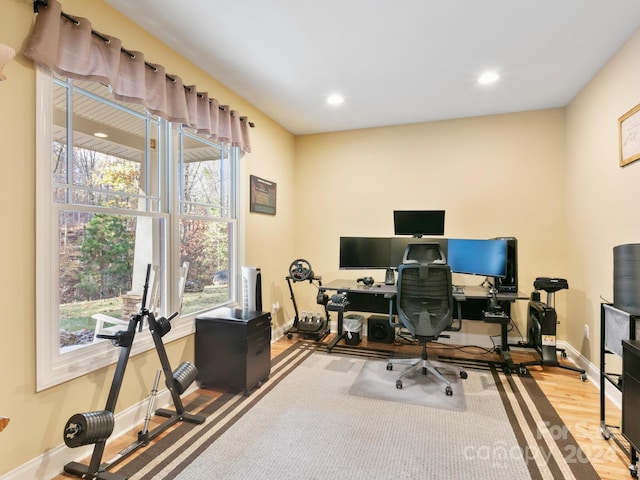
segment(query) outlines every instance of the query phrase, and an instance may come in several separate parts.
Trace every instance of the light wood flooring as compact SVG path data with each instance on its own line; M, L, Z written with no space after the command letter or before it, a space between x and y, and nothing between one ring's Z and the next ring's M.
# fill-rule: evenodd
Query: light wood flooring
M629 459L615 443L613 439L608 441L603 438L600 432L600 397L598 388L590 381L583 382L579 380L577 373L557 368L533 366L529 371L552 404L601 478L605 480L618 480L630 477L628 466ZM476 347L460 349L453 349L449 346L440 346L436 344L429 347L431 353L446 356L491 360L500 360L497 355ZM137 440L137 432L141 429L141 425L128 434L109 441L103 459L108 460L129 445ZM293 339L281 338L272 344L271 355L275 357L301 338L294 335ZM607 425L618 425L620 420L620 410L607 400L606 411ZM409 356L413 350L418 351L418 347L410 345L392 345L377 343L370 343L371 348L396 349ZM517 363L533 358L527 350L512 349L513 359ZM191 395L209 395L213 401L221 392L214 390L199 390ZM65 480L78 477L62 473L51 480ZM367 346L366 337L359 346ZM122 464L134 457L135 453L124 460ZM111 471L115 473L120 465L116 465ZM323 341L328 342L333 335L329 335ZM190 399L186 397L183 401L186 405ZM155 425L153 420L149 428L153 429ZM137 451L143 451L145 446Z

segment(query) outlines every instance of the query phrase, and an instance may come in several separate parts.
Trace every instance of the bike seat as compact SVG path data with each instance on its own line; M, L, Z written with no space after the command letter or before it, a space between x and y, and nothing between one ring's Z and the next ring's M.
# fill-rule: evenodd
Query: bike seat
M534 288L537 290L542 290L550 293L569 288L568 283L566 279L551 277L538 277L534 282Z

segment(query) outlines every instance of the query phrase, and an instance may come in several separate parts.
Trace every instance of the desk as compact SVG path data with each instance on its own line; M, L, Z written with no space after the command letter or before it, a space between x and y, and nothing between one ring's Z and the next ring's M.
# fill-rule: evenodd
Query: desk
M482 321L482 311L487 309L488 305L487 303L491 296L487 287L479 285L466 285L457 287L459 291L454 287L453 297L458 319L473 320L477 320ZM496 299L505 313L510 314L510 304L518 300L528 300L528 296L526 296L520 292L497 292Z
M516 367L512 359L508 342L508 332L507 328L511 319L510 312L510 305L517 300L528 300L529 297L520 292L496 292L496 299L500 307L507 315L505 319L498 319L495 321L487 321L483 319L482 311L488 309L488 300L492 298L488 288L480 285L476 286L464 286L459 288L462 291L456 292L455 286L453 297L458 319L477 320L482 320L488 323L499 323L501 327L501 346L496 348L497 353L499 354L506 369L515 371ZM463 305L471 307L467 309L463 318Z
M457 286L461 289L460 293L455 292L455 286L453 296L454 300L463 301L466 299L489 299L491 296L487 287L480 285L466 285L464 286ZM529 299L521 292L497 292L496 297L498 301L512 302L523 299Z
M380 282L370 286L363 285L354 280L337 279L319 287L320 291L332 291L348 294L351 310L375 313L389 313L389 296L394 296L397 292L396 285L387 285ZM463 302L480 301L481 310L486 310L487 306L486 302L491 298L488 288L480 285L457 286L458 290L454 289L453 298L458 308ZM508 292L498 292L496 296L497 300L507 306L517 300L529 300L521 291L516 293ZM482 320L480 315L464 316L465 320ZM458 311L460 315L460 307Z
M395 309L393 301L397 292L396 285L389 285L378 283L368 286L361 284L354 280L345 280L339 279L330 282L320 287L320 291L324 292L329 291L346 294L349 302L348 309L355 311L378 313L394 313ZM479 309L480 315L474 315L469 318L463 317L468 320L482 320L481 312L488 309L488 300L492 297L487 287L479 285L472 286L457 286L453 292L454 309L457 313L457 318L461 323L462 317L463 305L475 304ZM497 350L508 369L516 370L510 354L507 335L507 328L508 322L501 322L501 345ZM499 292L495 295L497 300L508 315L510 314L510 304L518 300L528 300L528 297L519 292ZM333 348L343 337L343 316L344 310L338 312L338 331L336 336L329 344L326 350L330 352ZM459 326L452 330L460 330Z
M384 295L391 294L395 295L397 292L396 284L390 285L382 283L374 283L373 285L369 286L364 285L354 280L337 279L321 286L321 290L328 290L351 293L360 293L368 295L375 295L380 294Z
M370 286L363 285L354 280L340 280L334 280L324 285L319 288L321 292L332 291L346 294L349 303L348 308L354 311L389 314L390 310L393 312L393 299L397 292L396 285L388 285L381 283L375 283ZM335 310L338 314L337 329L337 336L326 346L329 353L333 348L342 338L344 334L343 329L343 317L344 309ZM328 304L327 309L331 310Z

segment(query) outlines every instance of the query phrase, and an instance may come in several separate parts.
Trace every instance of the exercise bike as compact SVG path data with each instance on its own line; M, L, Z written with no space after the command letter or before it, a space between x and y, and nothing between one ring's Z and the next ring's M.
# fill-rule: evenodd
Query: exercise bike
M578 367L561 363L558 359L558 353L563 358L567 357L565 349L556 347L556 336L557 314L555 308L555 292L564 289L568 289L567 279L546 277L538 277L534 282L534 291L531 296L531 300L528 305L528 343L520 346L535 349L541 357L536 360L520 363L519 372L522 376L528 373L527 366L539 365L562 368L579 373L580 380L587 381L586 371ZM540 290L547 292L547 303L540 301Z

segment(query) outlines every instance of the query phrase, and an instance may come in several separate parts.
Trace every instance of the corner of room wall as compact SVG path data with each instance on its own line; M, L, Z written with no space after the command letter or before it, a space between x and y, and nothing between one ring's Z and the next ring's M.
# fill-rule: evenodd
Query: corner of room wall
M266 123L252 132L252 138L260 145L260 149L245 159L243 180L247 187L244 194L246 198L245 219L245 260L246 264L260 267L262 276L263 310L272 312L272 321L275 331L293 318L285 278L288 272L288 268L295 255L295 213L297 204L295 170L295 136L278 125ZM276 215L249 212L249 175L254 175L276 184Z
M567 269L565 244L556 239L565 238L564 197L565 174L564 157L564 108L536 111L304 136L298 138L296 144L296 229L305 234L296 236L296 251L311 262L316 273L328 281L338 278L356 278L364 272L339 271L338 266L339 236L393 236L393 209L446 209L445 236L463 238L491 238L497 236L515 236L518 240L520 290L527 296L537 276L566 276ZM517 302L514 315L520 331L526 336L526 302ZM306 310L315 303L313 294L300 293L300 308ZM483 279L469 278L465 282L479 282ZM380 271L372 274L380 281ZM464 327L477 330L477 324Z
M640 225L637 221L637 206L640 202L640 192L637 187L640 182L640 161L623 168L619 166L618 118L640 102L640 91L637 86L637 79L640 74L640 65L637 60L640 53L640 32L637 32L602 68L568 106L566 125L567 205L565 214L567 225L567 247L571 290L569 291L567 341L591 362L597 363L600 356L600 303L613 301L613 247L620 244L640 242ZM590 339L584 337L584 324L590 327Z

